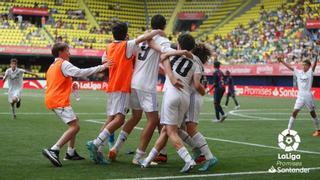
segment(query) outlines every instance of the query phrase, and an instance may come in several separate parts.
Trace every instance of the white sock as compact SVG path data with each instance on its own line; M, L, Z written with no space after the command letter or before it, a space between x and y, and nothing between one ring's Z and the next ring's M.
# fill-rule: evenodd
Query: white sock
M71 156L73 156L75 151L75 148L69 147L68 146L67 153Z
M319 127L319 121L317 117L312 119L314 124L314 126L316 130L320 130Z
M128 135L128 133L122 130L121 131L118 136L117 140L115 144L112 148L113 149L114 149L118 152L126 140Z
M97 138L93 141L94 145L98 147L102 145L103 145L104 141L107 139L110 134L108 130L105 128L104 129L104 130L100 132L100 133Z
M288 130L292 130L292 129L294 125L295 118L294 118L291 116L289 120L288 126Z
M191 147L194 148L196 147L196 143L194 142L197 142L192 140L192 139L187 132L181 129L179 129L178 132L179 137L187 144Z
M185 147L184 146L177 151L178 154L186 163L192 161L192 157L191 156Z
M15 108L14 104L12 105L11 106L13 115L16 115Z
M167 150L166 145L165 147L161 149L160 154L167 155Z
M154 148L152 148L152 149L145 160L145 161L148 165L158 154L158 151Z
M137 149L136 152L135 157L134 155L134 159L138 159L137 160L144 158L143 157L146 153L145 152L140 150L141 149Z
M197 148L199 148L201 152L205 156L206 160L212 159L213 157L212 153L207 143L207 142L204 137L200 132L199 132L195 134L192 138L194 142L197 142Z
M55 144L55 146L54 144L51 148L51 150L58 150L59 152L60 148L59 146Z

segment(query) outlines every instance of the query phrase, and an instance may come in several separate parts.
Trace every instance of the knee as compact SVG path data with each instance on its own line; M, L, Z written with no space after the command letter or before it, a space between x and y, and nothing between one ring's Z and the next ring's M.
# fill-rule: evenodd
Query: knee
M79 132L80 130L80 126L77 119L76 121L75 119L75 123L74 121L71 125L70 123L70 128L75 134Z

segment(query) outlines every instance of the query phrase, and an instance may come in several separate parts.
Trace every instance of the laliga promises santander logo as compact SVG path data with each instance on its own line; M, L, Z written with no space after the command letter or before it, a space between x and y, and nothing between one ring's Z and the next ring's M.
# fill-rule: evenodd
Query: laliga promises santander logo
M301 142L301 140L297 132L293 130L284 129L278 136L278 143L279 147L287 152L289 152L297 150L300 142Z

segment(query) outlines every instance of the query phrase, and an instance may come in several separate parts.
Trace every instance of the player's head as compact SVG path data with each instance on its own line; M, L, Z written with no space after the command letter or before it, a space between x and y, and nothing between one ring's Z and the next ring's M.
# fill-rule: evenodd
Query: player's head
M219 69L221 64L219 61L215 61L214 64L214 68Z
M226 76L230 76L231 74L229 70L226 71Z
M166 21L165 17L159 14L155 15L154 15L151 20L151 25L152 29L159 29L164 30L166 26Z
M65 43L61 43L59 42L54 44L51 51L53 56L56 58L61 58L65 60L69 60L70 54L69 50L69 46Z
M16 58L12 58L10 61L10 67L13 69L11 70L15 70L17 68L18 60Z
M208 61L211 56L211 52L210 50L205 44L201 43L199 44L198 44L192 49L192 53L196 56L199 57L199 58L204 65L207 61Z
M303 69L306 73L307 72L311 66L311 64L310 60L306 60L308 59L302 61Z
M128 28L126 23L116 23L112 28L112 33L115 40L122 41L127 39L128 35L127 32L128 34Z
M181 34L178 38L178 49L190 51L195 47L195 39L189 34Z

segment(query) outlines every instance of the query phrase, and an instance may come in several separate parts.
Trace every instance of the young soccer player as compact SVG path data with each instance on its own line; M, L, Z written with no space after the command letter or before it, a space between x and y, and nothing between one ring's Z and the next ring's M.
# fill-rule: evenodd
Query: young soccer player
M19 108L21 105L21 95L23 87L23 77L24 73L33 75L37 77L39 76L35 73L22 69L17 67L18 63L18 60L14 58L10 60L10 68L8 68L5 72L3 79L4 83L7 79L9 88L8 89L8 102L10 103L12 111L12 118L15 119L16 119L16 109L14 108Z
M109 152L109 158L114 160L118 152L136 125L141 119L143 112L145 112L147 118L147 122L140 136L140 142L135 155L132 161L133 164L138 164L138 161L145 155L145 151L152 137L154 131L156 127L159 123L158 111L157 92L157 83L159 71L160 56L161 52L163 53L174 50L170 48L171 43L167 38L159 35L156 35L153 39L153 43L159 46L159 51L149 46L147 42L143 42L139 44L139 50L138 55L136 58L131 84L131 89L130 100L129 105L132 110L132 116L124 125L121 131L113 148ZM164 30L166 26L166 19L161 15L154 15L151 20L151 26L153 31L159 29Z
M202 166L198 171L207 171L211 167L215 165L218 161L216 157L214 156L209 148L208 144L203 135L197 130L198 120L202 104L202 96L194 87L190 97L190 103L188 111L185 117L185 121L186 131L179 129L179 135L182 139L185 142L189 145L194 148L193 160L195 160L202 154L204 154L206 160ZM195 47L192 51L196 58L194 58L197 69L193 77L198 81L203 80L204 72L203 64L207 62L211 55L210 51L204 44L200 44Z
M313 98L312 92L311 91L313 79L313 74L317 65L318 59L316 58L314 63L312 66L310 60L304 60L302 63L303 69L301 70L293 68L292 66L284 61L282 57L278 57L278 61L288 68L289 70L293 71L293 72L296 77L298 88L298 94L297 99L295 103L294 109L288 123L288 130L292 129L294 125L294 122L300 110L305 106L307 107L310 112L316 131L313 134L313 136L320 136L319 121L317 115L315 111L315 104Z
M224 113L223 109L220 104L225 91L224 83L223 78L224 77L223 73L220 69L221 62L217 61L215 63L214 61L214 66L215 70L213 74L213 83L212 88L207 92L210 92L214 87L214 104L216 116L216 118L218 122L222 122L227 118L227 114ZM220 119L220 115L221 113L222 117Z
M192 58L184 56L176 56L169 61L167 58L170 56L175 55L174 52L170 52L163 55L165 70L166 74L165 91L162 103L161 118L161 122L164 126L161 131L160 137L158 139L154 147L149 154L145 160L140 161L141 167L147 167L153 159L157 156L159 152L165 145L168 137L179 155L185 162L184 166L180 172L187 172L196 164L183 144L181 139L178 134L178 129L181 125L185 115L189 107L190 99L190 95L192 91L192 81L196 89L203 95L205 94L205 89L201 85L199 80L194 75L196 68L195 62ZM191 35L187 34L179 35L178 42L178 49L190 51L194 48L195 44L195 40ZM181 89L175 85L181 85L175 82L180 81L183 86ZM171 64L172 66L172 72L171 69ZM179 79L174 78L178 77Z
M76 136L80 129L78 118L75 114L70 104L70 96L72 89L72 77L85 77L104 70L112 65L111 61L99 66L84 69L80 69L76 67L69 62L69 58L70 54L68 45L64 43L55 43L52 48L52 54L55 58L54 62L50 66L46 74L47 86L45 97L45 101L47 108L53 111L64 123L68 125L68 128L56 143L52 147L47 149L43 149L42 153L45 157L49 159L52 164L57 167L61 167L62 165L59 159L59 153L61 148L68 142L68 149L64 160L80 160L85 159L78 154L75 149L75 144Z
M232 97L232 99L233 99L236 106L235 109L239 109L240 107L240 106L235 96L235 91L233 79L231 75L230 71L226 71L225 83L228 87L228 91L225 104L225 107L228 107L229 98Z
M128 106L131 89L131 85L133 69L133 65L135 58L135 54L138 48L138 44L151 39L155 36L159 34L163 34L163 30L155 30L151 32L147 33L140 37L136 39L131 40L127 40L128 34L127 36L128 29L127 25L123 23L120 23L115 25L112 29L112 33L115 41L107 46L106 57L109 60L113 60L115 64L109 71L109 82L107 92L108 96L107 111L108 119L105 127L100 133L97 138L92 141L87 142L87 147L89 151L90 157L94 162L99 163L104 160L103 153L98 152L98 148L103 145L104 141L113 133L123 125Z

